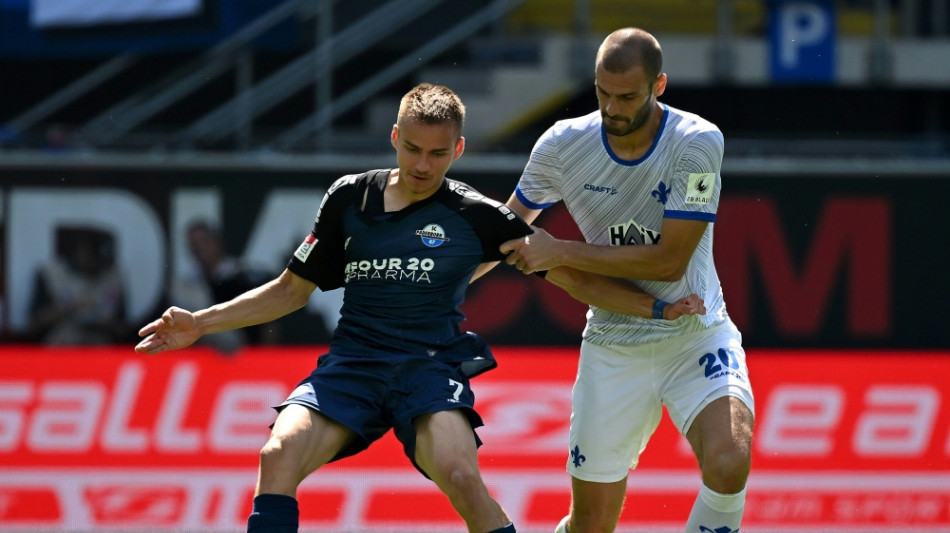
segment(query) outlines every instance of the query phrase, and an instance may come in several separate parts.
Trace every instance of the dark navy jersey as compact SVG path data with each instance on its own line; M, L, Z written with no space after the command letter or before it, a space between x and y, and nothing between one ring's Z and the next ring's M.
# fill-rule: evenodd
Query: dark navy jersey
M341 317L331 343L331 352L379 357L389 354L416 354L463 365L466 374L473 375L496 366L486 343L473 333L462 332L459 323L465 318L460 310L471 277L479 263L501 260L500 243L532 233L528 225L505 205L481 195L466 184L446 178L440 190L428 198L394 212L384 212L383 194L391 171L386 169L342 177L331 186L320 206L312 232L296 251L288 265L289 270L327 290L345 287Z

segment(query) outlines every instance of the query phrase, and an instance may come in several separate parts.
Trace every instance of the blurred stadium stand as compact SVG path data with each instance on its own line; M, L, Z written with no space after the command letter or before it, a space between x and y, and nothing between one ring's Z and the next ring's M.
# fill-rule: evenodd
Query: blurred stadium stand
M539 133L557 118L585 113L595 105L591 83L592 56L603 35L615 28L632 24L653 31L664 46L670 83L665 102L699 113L719 124L729 140L727 157L872 157L947 159L950 149L950 8L944 0L822 0L833 8L834 70L831 78L779 80L769 66L770 12L778 0L480 0L476 1L414 0L411 10L400 0L270 0L191 0L194 12L159 20L126 20L103 23L37 20L38 6L56 4L50 0L0 0L0 159L14 165L48 161L50 152L100 159L145 153L212 157L216 154L305 156L388 154L388 131L400 93L421 80L450 84L469 106L469 153L524 156Z

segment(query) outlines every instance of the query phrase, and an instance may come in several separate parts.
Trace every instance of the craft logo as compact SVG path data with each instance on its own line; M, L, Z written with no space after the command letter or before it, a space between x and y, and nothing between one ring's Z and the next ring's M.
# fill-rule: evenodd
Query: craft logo
M436 224L428 224L425 228L416 231L415 235L420 236L423 244L429 247L437 247L450 240L445 234L444 228Z
M595 184L586 183L583 187L584 190L593 192L602 193L608 195L614 195L618 193L618 189L612 187L593 185Z

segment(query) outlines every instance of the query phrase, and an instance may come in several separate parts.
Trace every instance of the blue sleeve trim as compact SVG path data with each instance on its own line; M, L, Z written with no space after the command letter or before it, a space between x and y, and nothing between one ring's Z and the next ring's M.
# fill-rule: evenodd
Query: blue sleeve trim
M664 218L670 218L690 220L699 220L709 222L715 222L716 218L716 214L714 213L696 212L690 211L666 210L664 213Z
M552 206L555 202L548 203L544 204L537 204L527 199L520 190L519 188L516 188L515 193L516 197L526 206L532 209L542 210Z

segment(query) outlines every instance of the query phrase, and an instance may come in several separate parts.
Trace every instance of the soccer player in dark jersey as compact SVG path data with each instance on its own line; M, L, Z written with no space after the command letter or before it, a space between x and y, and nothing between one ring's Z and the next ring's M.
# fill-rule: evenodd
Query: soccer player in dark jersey
M489 494L479 474L476 451L480 441L473 430L483 424L474 407L470 378L497 365L486 343L475 334L462 331L460 305L478 267L501 260L500 243L529 234L532 230L509 208L444 175L463 151L464 107L455 93L443 86L420 84L403 97L391 136L399 167L344 176L332 185L318 209L315 224L280 276L227 302L194 312L174 307L141 329L136 351L152 354L187 347L203 335L272 321L304 306L314 290L344 287L344 304L328 353L319 357L316 369L296 387L282 406L261 454L253 511L248 520L248 533L296 533L298 525L296 487L321 465L360 452L393 428L412 464L439 487L465 522L470 533L511 533L516 530L504 510ZM563 268L548 273L580 299L595 293L598 303L625 312L649 313L654 298L621 281ZM667 310L675 316L705 312L697 299L670 304Z

